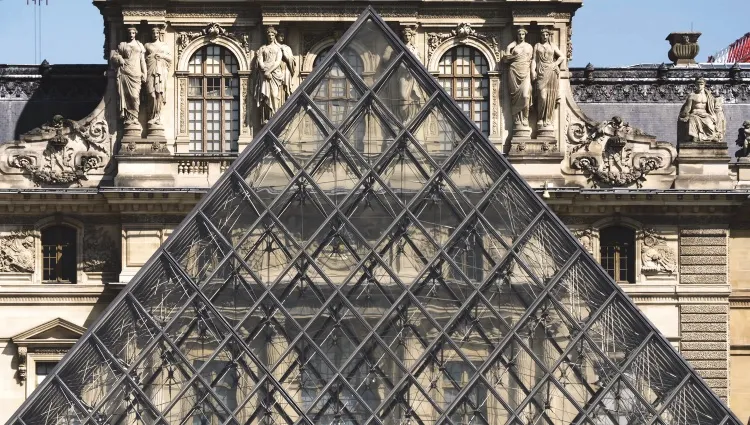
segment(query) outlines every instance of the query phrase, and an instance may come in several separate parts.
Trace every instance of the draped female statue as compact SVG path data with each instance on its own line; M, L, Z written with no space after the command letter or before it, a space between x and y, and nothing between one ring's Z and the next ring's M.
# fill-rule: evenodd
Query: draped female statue
M152 31L153 42L145 44L146 56L146 63L148 71L146 85L151 101L151 110L149 124L157 127L161 125L161 113L162 107L166 102L165 91L170 68L172 64L172 56L169 50L169 46L163 41L162 29L158 26L153 26Z
M273 26L267 28L267 37L268 43L258 49L256 57L257 64L254 94L261 117L261 123L265 124L282 105L286 101L285 86L286 79L285 68L281 66L284 62L284 51L276 40L277 32Z
M144 54L145 50L144 46L136 39L137 31L136 27L128 27L128 40L119 44L117 50L112 52L111 59L117 70L117 83L119 95L120 112L126 132L134 133L141 130L141 126L138 120L140 105L140 95L142 84L146 82L147 70Z
M522 27L517 30L517 37L516 41L510 43L506 49L503 59L508 65L508 83L511 100L511 109L516 132L523 131L530 132L529 123L529 112L531 104L532 85L531 80L531 69L533 50L532 46L525 41L527 30Z
M550 30L546 28L541 31L541 42L536 44L533 51L532 77L535 82L537 119L540 130L551 130L552 128L554 111L558 103L559 93L559 81L560 67L563 63L564 57L558 48L552 42L552 35Z

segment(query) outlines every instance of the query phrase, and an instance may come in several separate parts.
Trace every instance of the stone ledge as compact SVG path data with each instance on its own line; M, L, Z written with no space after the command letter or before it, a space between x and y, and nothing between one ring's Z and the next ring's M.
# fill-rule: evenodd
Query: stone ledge
M684 265L680 266L680 271L682 274L705 275L721 275L727 272L727 265L702 265L698 266Z
M681 313L685 314L685 313L708 314L719 313L728 314L728 305L724 304L725 305L685 305L681 306Z
M702 351L682 351L681 353L685 359L690 360L722 360L728 358L728 351Z
M680 319L683 324L692 323L719 323L726 324L728 319L727 314L723 313L712 313L704 314L706 313L691 314L687 314L683 313L680 318Z
M705 341L720 342L724 342L727 340L727 336L726 332L719 333L717 332L683 332L681 336L683 342L698 342Z
M705 246L726 245L726 238L725 234L720 236L713 237L707 236L680 236L680 244L683 246Z
M727 255L727 249L726 245L711 245L707 246L703 245L698 245L694 246L680 246L680 253L681 257L690 256L717 255Z
M723 342L681 342L680 349L685 351L696 350L717 350L715 351L727 350L727 343Z
M680 255L680 262L683 266L688 265L720 265L725 266L727 263L727 259L726 255L717 255L713 256L709 255Z

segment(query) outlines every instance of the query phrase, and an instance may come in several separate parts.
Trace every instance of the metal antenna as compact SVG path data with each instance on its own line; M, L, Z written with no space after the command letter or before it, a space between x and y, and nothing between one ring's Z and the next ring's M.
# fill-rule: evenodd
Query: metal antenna
M40 6L44 3L45 7L49 5L49 0L27 0L27 5L33 4L34 8L34 59L35 63L40 63L42 55L42 14Z

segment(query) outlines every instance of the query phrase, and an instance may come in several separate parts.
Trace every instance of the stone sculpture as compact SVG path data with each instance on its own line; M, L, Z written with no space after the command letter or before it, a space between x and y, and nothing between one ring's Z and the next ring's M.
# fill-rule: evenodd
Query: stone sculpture
M287 97L285 93L285 70L282 66L284 62L284 53L276 38L278 31L270 25L267 29L267 37L268 43L258 49L256 58L257 64L254 94L260 113L261 123L266 124L273 115L284 103Z
M136 136L142 129L138 119L140 107L140 96L142 84L146 82L147 70L145 59L145 49L142 43L135 39L138 32L134 26L127 29L128 35L128 40L119 44L117 49L111 53L111 60L117 68L117 82L120 104L120 112L123 122L125 135Z
M560 70L564 57L559 49L552 42L552 35L550 30L546 28L541 31L541 42L536 44L533 51L532 78L535 82L537 120L540 133L547 132L551 133L553 122L554 111L559 101L559 80Z
M738 156L744 157L748 157L750 154L750 120L745 120L742 125L742 127L738 130L738 134L737 145L742 147L741 151Z
M282 61L281 65L284 75L284 102L292 94L292 79L295 75L297 66L296 60L290 46L289 46L284 43L285 37L281 32L277 34L277 40L282 52Z
M417 33L414 27L405 27L402 32L403 40L406 46L411 53L421 61L422 59L420 52L415 44L415 40Z
M530 135L529 118L532 91L531 72L532 58L534 49L530 44L525 41L527 30L522 27L517 30L517 39L509 44L505 52L504 60L508 65L508 85L510 93L512 114L514 121L514 135L526 136Z
M152 31L153 42L145 44L147 72L146 84L151 103L150 118L148 122L150 129L163 130L161 119L162 106L166 103L166 86L172 62L172 55L168 45L163 40L163 28L159 26L153 26Z
M706 81L702 78L695 79L695 91L688 95L679 115L679 128L678 135L679 141L686 142L723 142L723 128L726 124L721 103L717 101L711 93L706 87Z
M31 273L34 269L34 235L32 231L28 230L14 231L6 235L0 237L0 272L12 272Z

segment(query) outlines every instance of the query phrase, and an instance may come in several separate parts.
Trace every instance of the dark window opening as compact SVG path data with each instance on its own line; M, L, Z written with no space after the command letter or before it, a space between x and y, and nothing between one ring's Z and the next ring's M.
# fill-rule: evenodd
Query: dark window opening
M77 266L76 257L77 249L76 245L77 233L75 228L63 225L58 225L49 227L43 230L41 234L43 269L42 280L47 283L67 283L72 284L76 283L76 270Z
M617 282L622 282L635 283L635 231L629 228L620 226L613 226L600 230L600 250L601 264L611 277Z

